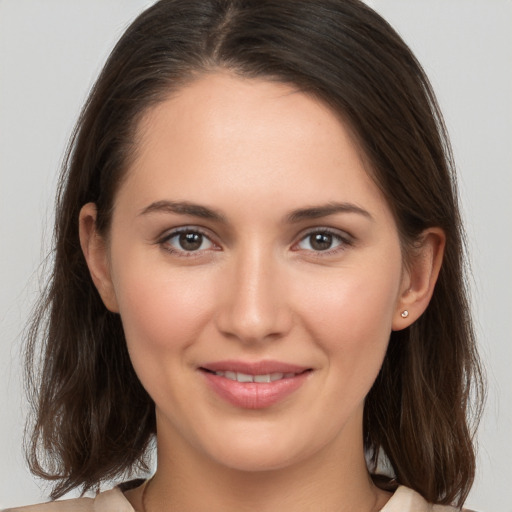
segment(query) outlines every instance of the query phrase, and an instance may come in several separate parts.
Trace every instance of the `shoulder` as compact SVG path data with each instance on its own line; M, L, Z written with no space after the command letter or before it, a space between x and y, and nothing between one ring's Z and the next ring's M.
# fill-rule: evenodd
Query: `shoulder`
M1 512L135 512L133 508L118 487L111 490L100 493L94 498L81 498L57 501L17 508L7 509Z
M67 511L72 512L86 512L94 510L93 498L77 498L79 499L74 499L58 501L54 501L40 504L8 509L1 511L4 512L63 512Z
M420 494L409 488L401 485L395 492L391 498L381 511L382 512L460 512L460 509L446 505L435 505L427 502ZM463 512L473 512L463 508Z

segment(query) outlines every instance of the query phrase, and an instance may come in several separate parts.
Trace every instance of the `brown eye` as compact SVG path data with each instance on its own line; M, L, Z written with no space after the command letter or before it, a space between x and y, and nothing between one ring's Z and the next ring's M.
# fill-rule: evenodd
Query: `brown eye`
M203 235L199 233L189 232L187 233L181 233L179 236L179 244L180 248L186 251L195 251L201 248L203 241Z
M161 242L169 251L176 253L189 253L212 249L214 246L213 242L205 235L201 232L190 229L183 230L172 233Z
M317 251L322 251L330 249L332 245L333 241L333 235L326 233L316 233L309 236L310 240L310 244L311 248Z
M351 244L348 234L345 238L342 233L332 232L328 230L319 230L317 231L311 232L302 238L296 246L298 249L303 250L320 253L332 250L342 249Z

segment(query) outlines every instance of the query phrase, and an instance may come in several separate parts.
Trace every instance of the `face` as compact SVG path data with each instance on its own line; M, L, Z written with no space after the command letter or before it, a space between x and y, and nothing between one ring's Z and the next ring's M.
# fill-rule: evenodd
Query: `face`
M224 466L247 470L283 467L327 452L346 450L361 443L363 403L383 361L389 336L398 315L398 299L408 285L396 225L388 205L370 176L348 129L324 104L283 84L237 78L221 73L205 76L149 111L139 126L137 154L116 197L107 253L111 297L104 301L121 315L134 368L156 405L159 440Z

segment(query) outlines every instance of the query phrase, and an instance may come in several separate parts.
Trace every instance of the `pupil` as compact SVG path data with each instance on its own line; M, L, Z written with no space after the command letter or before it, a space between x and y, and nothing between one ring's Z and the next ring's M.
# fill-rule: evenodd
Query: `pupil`
M332 235L323 233L318 233L311 236L311 245L313 249L320 251L326 250L330 248L332 244Z
M179 241L180 245L184 250L191 251L199 249L201 247L202 243L203 236L198 233L182 233L179 237Z

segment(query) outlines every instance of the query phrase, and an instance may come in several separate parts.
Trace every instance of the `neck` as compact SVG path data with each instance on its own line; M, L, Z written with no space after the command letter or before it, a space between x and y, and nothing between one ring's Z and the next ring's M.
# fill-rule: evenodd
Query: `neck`
M178 442L174 436L163 436L158 434L158 467L146 497L145 512L162 511L183 511L208 510L212 512L227 512L293 510L297 512L319 510L327 512L378 511L391 496L375 487L368 474L364 457L362 435L354 443L354 436L349 436L351 443L338 439L313 456L282 468L262 471L242 471L223 466L197 452L187 444Z

